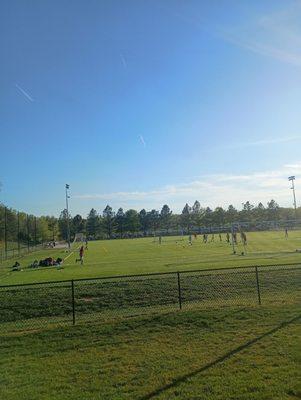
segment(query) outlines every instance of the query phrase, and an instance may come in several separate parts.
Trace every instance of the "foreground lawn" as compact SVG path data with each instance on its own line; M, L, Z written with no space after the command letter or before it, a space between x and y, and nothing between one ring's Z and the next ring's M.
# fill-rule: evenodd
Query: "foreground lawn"
M20 259L21 265L23 270L18 272L11 272L11 266L14 260L7 261L0 268L0 285L70 279L116 275L147 273L222 267L233 267L247 265L259 265L301 262L301 254L295 251L301 247L301 231L295 231L289 232L289 238L285 239L283 231L274 232L256 232L248 233L248 244L245 250L240 242L236 248L237 254L232 255L232 246L225 241L225 234L222 238L223 242L219 241L218 235L215 235L215 241L204 244L200 235L195 241L191 247L188 243L188 237L164 237L161 246L151 238L98 241L89 242L89 248L85 255L85 263L83 267L76 263L77 251L68 256L65 250L45 250L30 254ZM62 270L54 267L48 268L32 269L27 267L36 259L41 259L49 256L66 258ZM240 255L242 251L246 252L244 256Z
M131 399L211 399L279 400L301 398L301 338L300 307L291 305L282 307L226 308L222 310L176 312L155 316L135 318L103 324L88 324L49 330L3 334L0 338L0 398L7 400L38 400L54 399L58 400Z

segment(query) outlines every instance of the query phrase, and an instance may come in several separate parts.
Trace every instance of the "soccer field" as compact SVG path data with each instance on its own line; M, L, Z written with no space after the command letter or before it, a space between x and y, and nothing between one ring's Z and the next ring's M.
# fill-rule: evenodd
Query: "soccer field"
M26 399L93 400L201 399L208 400L240 399L250 400L299 398L301 394L300 312L299 269L283 267L270 272L260 271L262 303L258 302L254 269L238 270L234 273L215 275L216 271L205 271L204 275L185 274L181 278L184 307L179 309L175 276L155 279L128 280L123 284L119 279L75 283L75 298L76 324L72 326L71 291L70 283L52 287L48 284L3 288L0 311L3 324L0 330L0 373L1 377L0 398L8 400ZM190 245L187 237L164 237L161 244L152 238L89 242L83 266L75 262L78 256L77 243L70 254L63 249L38 251L20 259L22 270L12 273L9 260L1 268L1 285L117 275L257 265L300 263L301 254L295 251L301 247L301 231L290 232L287 240L281 231L249 233L246 250L240 242L232 255L232 246L216 236L214 242L203 243L201 236ZM65 258L62 268L53 267L29 268L31 261L51 256Z
M301 248L301 231L291 231L286 239L283 231L269 231L247 233L248 243L245 249L240 241L235 248L237 254L233 254L231 243L227 243L225 235L222 235L222 242L216 234L213 243L210 236L208 243L204 244L200 235L189 245L188 236L180 237L162 237L162 244L158 244L158 238L148 238L113 240L93 241L88 243L88 249L85 253L83 266L76 262L79 244L73 245L72 252L68 254L65 249L44 250L29 254L20 259L21 271L12 272L11 267L14 260L7 260L0 268L0 285L49 281L119 275L159 272L167 272L198 269L232 267L254 265L297 263L301 262L301 253L295 251ZM52 267L29 268L29 266L35 259L39 260L50 256L55 258L60 257L65 259L62 268Z

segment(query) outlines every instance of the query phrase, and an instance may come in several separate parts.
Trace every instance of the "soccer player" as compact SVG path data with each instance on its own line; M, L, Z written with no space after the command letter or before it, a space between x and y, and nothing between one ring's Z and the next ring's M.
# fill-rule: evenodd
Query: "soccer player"
M76 259L76 263L79 261L81 264L82 266L83 264L84 251L84 247L83 244L80 248L79 253L79 259Z
M288 228L285 228L285 238L288 238Z
M160 234L159 239L159 243L161 246L162 240L162 236Z
M230 243L230 236L228 232L226 234L226 239L227 243Z
M241 238L244 246L247 245L247 239L246 235L242 230L241 234Z
M220 232L219 234L219 239L221 243L222 241L222 237Z

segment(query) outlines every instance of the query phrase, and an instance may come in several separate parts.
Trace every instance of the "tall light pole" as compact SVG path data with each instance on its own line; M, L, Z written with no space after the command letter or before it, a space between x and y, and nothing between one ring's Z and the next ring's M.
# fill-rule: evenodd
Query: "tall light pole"
M289 179L288 180L292 182L292 186L291 188L293 191L294 206L295 212L295 217L297 217L297 207L296 202L295 187L294 183L295 179L295 176L291 176L287 178Z
M68 200L70 197L68 193L69 188L69 184L67 184L65 185L66 199L66 203L67 219L67 235L68 247L70 250L70 230L69 217L69 213Z

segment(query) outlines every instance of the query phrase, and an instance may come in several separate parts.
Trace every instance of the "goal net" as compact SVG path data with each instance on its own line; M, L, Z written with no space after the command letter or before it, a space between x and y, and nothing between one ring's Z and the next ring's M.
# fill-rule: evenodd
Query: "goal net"
M83 233L76 233L74 237L73 244L80 242L85 242L86 238L85 234Z

